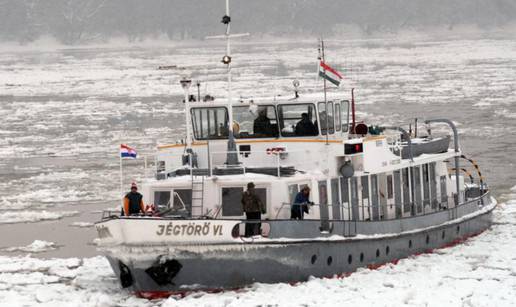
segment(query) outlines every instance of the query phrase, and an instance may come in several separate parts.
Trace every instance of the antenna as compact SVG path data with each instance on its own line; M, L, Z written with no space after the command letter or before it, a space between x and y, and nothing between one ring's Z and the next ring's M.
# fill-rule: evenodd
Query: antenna
M205 39L215 39L224 38L226 41L226 53L222 59L222 63L227 66L227 101L229 117L228 137L227 152L226 165L238 165L238 158L235 140L233 133L233 123L232 100L232 86L231 63L232 60L231 55L231 47L230 40L231 38L247 36L250 35L247 33L230 35L230 26L231 20L229 6L229 0L226 0L226 10L221 22L226 25L226 31L224 35L220 36L210 36Z

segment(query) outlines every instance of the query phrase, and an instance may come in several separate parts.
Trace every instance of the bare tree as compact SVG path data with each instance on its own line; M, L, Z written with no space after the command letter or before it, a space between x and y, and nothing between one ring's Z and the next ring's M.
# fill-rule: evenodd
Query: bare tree
M106 0L65 0L61 7L60 14L62 18L63 26L62 38L65 43L70 44L75 44L98 37L99 36L88 29L94 24L94 20L106 3Z

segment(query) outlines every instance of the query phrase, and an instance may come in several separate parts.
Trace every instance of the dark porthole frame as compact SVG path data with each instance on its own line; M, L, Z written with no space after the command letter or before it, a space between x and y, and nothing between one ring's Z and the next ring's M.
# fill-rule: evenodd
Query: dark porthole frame
M331 266L331 265L333 261L332 255L331 257L330 255L327 259L327 265L330 266Z
M364 252L360 253L360 262L363 262L364 260L364 253L362 253Z
M427 233L426 239L425 240L427 246L430 242L430 237Z
M412 241L410 238L409 242L408 246L409 244L409 248L412 248Z
M352 264L352 258L353 258L351 253L350 255L349 253L348 258L348 264Z
M377 258L380 257L380 249L377 249L376 252L376 256Z
M388 255L389 255L390 251L390 247L387 245L385 250L385 254Z
M316 260L317 262L317 257L314 253L314 255L312 255L311 260L311 264L315 264Z

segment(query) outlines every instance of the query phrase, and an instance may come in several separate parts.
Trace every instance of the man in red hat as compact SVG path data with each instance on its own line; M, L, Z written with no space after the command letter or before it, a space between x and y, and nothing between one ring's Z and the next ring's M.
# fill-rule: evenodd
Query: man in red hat
M136 183L133 182L131 185L131 192L127 193L125 197L124 198L124 202L123 215L125 216L129 216L134 214L145 213L145 207L143 201L143 195L138 192L137 191L137 187Z

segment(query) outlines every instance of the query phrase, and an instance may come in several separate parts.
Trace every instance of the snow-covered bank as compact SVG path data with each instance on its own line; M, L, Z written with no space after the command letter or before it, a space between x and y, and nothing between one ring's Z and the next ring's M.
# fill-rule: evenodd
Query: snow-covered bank
M199 292L192 293L181 299L171 298L160 301L151 301L140 299L121 289L105 258L100 256L81 260L76 258L42 260L29 257L0 257L0 306L40 305L47 306L268 306L360 306L374 304L378 306L397 306L401 305L418 306L513 306L516 294L516 193L509 196L510 200L496 208L493 228L455 247L437 250L433 253L400 260L397 265L390 264L375 270L361 269L347 278L315 279L295 285L283 284L256 284L244 289L214 294Z

